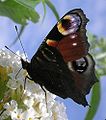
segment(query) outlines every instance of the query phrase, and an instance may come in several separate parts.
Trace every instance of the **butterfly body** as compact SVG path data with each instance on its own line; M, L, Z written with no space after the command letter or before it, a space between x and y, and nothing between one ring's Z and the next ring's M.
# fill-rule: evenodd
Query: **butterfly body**
M22 65L23 69L26 69L29 75L34 82L39 84L40 85L45 87L48 91L65 99L66 98L70 98L72 99L79 104L83 104L82 105L87 107L88 103L85 96L89 93L92 86L97 80L96 76L95 75L94 65L95 65L94 61L92 57L88 52L89 46L86 35L86 31L85 27L88 20L81 9L77 9L69 12L64 16L60 19L60 20L54 27L47 36L43 42L40 46L38 50L32 58L30 63L27 62L22 59ZM90 78L88 77L91 76Z

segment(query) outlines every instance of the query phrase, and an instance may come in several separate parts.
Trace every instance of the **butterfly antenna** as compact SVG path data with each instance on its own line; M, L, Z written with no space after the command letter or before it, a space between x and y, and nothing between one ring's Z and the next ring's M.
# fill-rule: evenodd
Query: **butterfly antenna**
M13 51L7 46L4 47L7 49L17 56L21 58L20 56Z
M21 57L9 48L10 47L5 46L5 48L12 52L14 54L22 59ZM19 73L22 69L21 67L17 73L16 72L15 79L16 79Z
M15 28L18 38L19 41L23 50L26 60L27 62L28 59L25 51L22 43L20 38L17 26L15 26Z

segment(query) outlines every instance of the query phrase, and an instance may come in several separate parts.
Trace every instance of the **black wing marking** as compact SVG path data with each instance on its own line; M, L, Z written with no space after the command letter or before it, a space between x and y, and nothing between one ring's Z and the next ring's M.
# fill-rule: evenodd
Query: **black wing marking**
M80 92L85 95L89 94L90 90L95 83L99 81L98 80L95 74L95 61L94 61L92 56L89 54L88 55L83 58L85 58L85 62L81 64L78 66L77 64L76 66L72 64L76 61L70 62L68 62L68 66L75 81L76 87L80 90L78 91L82 91ZM79 62L81 63L81 61Z
M45 86L45 88L56 95L57 95L65 99L66 98L70 98L72 99L79 104L82 104L84 106L88 105L88 104L86 100L85 95L82 94L76 87L75 82L71 73L67 65L64 61L63 58L57 49L53 47L48 46L46 43L43 43L37 52L33 57L31 61L30 69L29 70L29 74L35 82L41 85Z

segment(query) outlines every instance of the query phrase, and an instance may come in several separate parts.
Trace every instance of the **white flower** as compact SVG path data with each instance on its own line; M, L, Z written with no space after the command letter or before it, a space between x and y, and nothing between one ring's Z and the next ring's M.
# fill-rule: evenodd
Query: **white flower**
M54 99L57 97L48 91L46 91L46 99L45 97L45 93L40 86L33 81L26 79L25 89L24 86L25 81L24 83L26 73L25 70L21 70L18 74L16 78L16 75L17 73L22 66L21 63L20 58L13 54L4 50L0 50L0 65L2 65L4 67L11 67L11 73L7 74L10 78L6 85L9 89L10 97L11 98L13 99L11 100L6 103L5 102L4 108L5 110L0 119L1 120L2 120L9 117L12 119L10 120L67 120L66 109L64 105L60 103L59 103ZM18 55L20 56L19 52ZM24 93L23 91L24 89Z
M6 115L6 119L9 115L10 117L12 113L17 110L17 102L13 100L11 100L11 101L7 103L4 105L4 110L6 111L4 111L2 119L4 118L4 120Z
M61 104L56 102L54 106L52 107L54 107L53 110L53 115L55 112L55 116L56 118L54 119L61 120L68 120L67 117L66 113L66 109L63 103L61 103ZM61 111L60 112L60 110L61 110Z
M30 97L26 97L28 98L24 98L26 99L23 101L25 105L29 108L33 106L34 102L34 99Z
M27 111L24 111L22 115L24 120L36 120L37 116L36 117L36 113L34 109L35 108L30 107L32 108L25 110Z
M12 73L11 73L7 75L11 77L10 78L8 82L7 81L7 86L12 89L16 89L20 87L20 86L24 86L24 81L25 83L24 79L25 81L25 76L22 75L22 77L19 73L20 76L16 78L18 79L15 78L16 74Z
M7 103L4 105L4 109L5 109L10 112L15 110L16 108L17 110L17 102L15 100L11 100L11 101Z
M11 112L11 119L14 120L23 120L22 111L22 109L17 109Z

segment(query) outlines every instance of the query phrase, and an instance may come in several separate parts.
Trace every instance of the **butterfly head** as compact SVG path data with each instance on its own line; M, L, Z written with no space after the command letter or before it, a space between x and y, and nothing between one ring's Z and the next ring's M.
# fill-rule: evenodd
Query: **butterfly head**
M29 62L24 60L21 58L22 68L26 70L28 69L30 63Z

